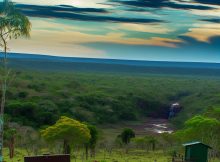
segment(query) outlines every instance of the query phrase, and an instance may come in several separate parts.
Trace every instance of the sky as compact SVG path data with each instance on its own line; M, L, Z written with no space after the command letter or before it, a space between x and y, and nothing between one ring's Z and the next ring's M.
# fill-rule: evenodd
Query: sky
M95 58L108 58L115 59L138 60L173 61L196 62L220 62L220 0L13 0L18 10L29 17L32 24L31 39L10 40L9 47L11 52L60 56Z

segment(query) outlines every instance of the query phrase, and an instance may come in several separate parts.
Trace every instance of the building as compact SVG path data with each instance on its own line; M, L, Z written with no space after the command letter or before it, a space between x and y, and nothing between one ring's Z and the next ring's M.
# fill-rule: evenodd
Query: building
M185 147L185 161L188 162L208 162L208 150L213 148L211 148L211 147L207 145L200 142L189 142L191 143L186 143L182 145Z

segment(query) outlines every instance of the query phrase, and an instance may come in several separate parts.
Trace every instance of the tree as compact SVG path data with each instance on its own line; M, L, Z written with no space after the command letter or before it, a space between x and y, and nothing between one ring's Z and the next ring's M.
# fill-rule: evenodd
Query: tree
M98 137L98 131L96 127L92 125L89 125L87 126L90 131L90 133L91 137L89 141L86 145L85 148L86 146L86 159L88 159L88 151L90 148L90 153L91 157L95 155L95 148L97 143Z
M15 140L17 133L16 129L10 128L9 128L5 131L4 136L4 137L6 141L7 145L9 149L9 156L11 160L14 156L15 142Z
M3 160L2 154L3 142L3 131L4 111L6 99L6 94L7 90L10 71L8 68L7 63L8 42L8 41L12 39L16 39L20 37L29 37L30 30L31 28L31 24L27 17L22 14L15 9L13 5L13 3L8 0L5 0L0 11L0 47L2 50L2 55L3 62L2 67L1 90L1 97L0 118L0 162L4 161Z
M71 150L71 144L84 144L88 143L91 137L90 132L90 131L86 125L76 120L63 116L55 123L55 124L41 131L42 137L46 139L45 140L49 142L62 141L63 143L63 153L66 154L70 154Z
M4 130L4 135L5 143L7 146L9 150L9 156L11 160L14 156L15 145L15 141L17 134L17 130L11 125L10 124L10 117L6 115L5 114L5 118L4 121L5 119Z
M132 138L135 138L135 134L134 130L133 130L129 128L125 128L119 136L121 139L123 144L125 144L126 148L126 153L128 153L128 149L127 146L130 142Z
M156 147L156 145L158 142L158 140L153 136L147 136L144 138L146 138L148 142L146 143L149 143L151 145L152 151L155 151Z
M41 146L42 148L43 143L42 138L41 140L39 132L33 129L32 127L24 126L17 125L17 128L16 128L18 136L17 142L18 146L26 151L28 156L30 156L34 154L39 154L40 148Z
M127 145L128 144L129 144L131 139L134 138L135 138L135 133L132 129L128 128L126 128L122 131L121 136L122 142Z
M173 143L174 145L175 139L173 135L173 134L168 133L166 132L167 133L162 133L161 136L165 143L165 144L167 148L167 144L168 145L172 147Z
M220 108L218 107L212 107L208 109L204 114L204 116L212 118L217 118L215 119L220 120Z
M190 119L185 122L185 125L183 130L177 131L176 135L179 135L180 138L181 136L183 140L201 140L202 142L209 143L211 139L218 136L218 133L220 129L220 121L214 118L205 117L200 115L198 115Z
M141 149L145 149L147 144L148 144L148 140L144 137L137 137L132 140L135 144L136 146L137 147Z
M216 154L216 150L219 150L220 138L219 140L220 128L220 121L214 118L205 117L205 116L198 115L186 121L185 124L184 129L180 130L175 133L175 136L179 138L182 142L191 141L196 141L200 140L202 142L209 144L213 148L212 152L215 154Z

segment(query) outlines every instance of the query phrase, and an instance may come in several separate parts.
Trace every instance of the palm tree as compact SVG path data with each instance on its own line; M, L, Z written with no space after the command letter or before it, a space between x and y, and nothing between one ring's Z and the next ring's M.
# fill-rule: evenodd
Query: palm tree
M2 152L3 146L3 129L4 123L3 125L4 117L4 112L6 99L6 95L8 84L8 82L10 78L10 71L8 68L7 62L8 48L8 41L12 39L16 39L20 37L29 37L30 35L31 24L27 17L22 14L18 11L15 8L13 4L10 0L4 0L4 1L0 6L1 6L0 13L0 46L2 55L0 55L2 59L2 66L1 71L2 69L1 86L1 95L0 116L0 162L4 161L3 160Z

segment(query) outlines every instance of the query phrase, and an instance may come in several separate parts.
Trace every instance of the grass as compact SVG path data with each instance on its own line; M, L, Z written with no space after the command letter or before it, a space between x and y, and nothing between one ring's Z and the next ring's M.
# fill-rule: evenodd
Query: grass
M124 151L116 151L111 154L105 155L105 153L103 151L99 153L101 155L97 156L97 160L100 161L101 161L102 158L105 162L154 162L156 160L158 162L168 162L169 156L165 155L164 153L160 151L154 152L148 152L141 150L130 150L128 154L125 154ZM92 162L92 160L90 161Z
M125 154L124 150L115 150L111 152L109 151L99 150L97 153L95 158L90 158L90 159L86 161L85 159L85 155L82 151L77 153L75 157L73 156L72 155L71 162L171 162L171 156L170 156L162 151L147 151L149 152L142 150L129 150L129 154ZM23 162L24 156L27 155L24 150L18 149L17 149L15 153L15 157L13 159L9 159L8 152L8 151L6 148L4 151L5 155L4 158L5 162ZM215 160L211 160L208 162L220 162L220 159L216 159Z

